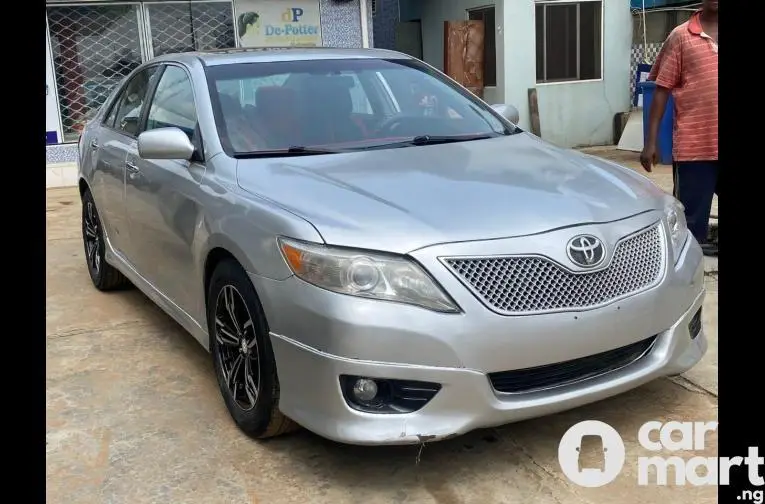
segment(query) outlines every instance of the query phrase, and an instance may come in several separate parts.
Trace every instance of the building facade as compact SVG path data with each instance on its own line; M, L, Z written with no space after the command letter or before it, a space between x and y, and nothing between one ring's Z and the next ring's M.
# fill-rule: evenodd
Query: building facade
M630 54L632 42L632 16L629 3L624 0L376 0L373 19L375 46L401 50L410 54L421 52L423 60L440 69L444 67L444 21L481 20L485 25L483 82L483 98L490 103L507 103L519 108L521 128L530 129L529 90L536 90L541 138L564 147L612 144L615 115L630 110Z
M65 1L47 0L46 59L46 130L47 156L49 162L63 162L76 160L76 143L84 123L102 104L116 85L138 65L160 55L175 52L243 47L301 45L305 46L366 47L373 44L371 25L372 0L160 0L140 2L114 1Z

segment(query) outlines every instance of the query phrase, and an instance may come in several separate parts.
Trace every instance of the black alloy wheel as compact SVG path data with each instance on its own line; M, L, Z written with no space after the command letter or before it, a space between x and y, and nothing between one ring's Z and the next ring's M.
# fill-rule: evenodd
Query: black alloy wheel
M260 385L260 365L258 356L259 352L253 321L242 296L234 285L226 285L220 290L216 301L215 312L215 336L218 349L217 355L218 365L224 374L226 388L237 405L244 411L250 411L256 406L258 398Z
M297 429L298 425L283 414L279 408L280 391L275 358L272 350L268 326L259 298L245 270L233 259L224 259L215 267L209 282L207 301L207 317L211 352L216 375L220 390L229 413L239 428L248 436L259 439L272 437Z
M90 191L86 190L82 197L82 232L85 256L90 277L95 287L103 292L123 288L131 284L126 277L118 270L106 262L105 257L106 243L104 238L103 227L94 200Z

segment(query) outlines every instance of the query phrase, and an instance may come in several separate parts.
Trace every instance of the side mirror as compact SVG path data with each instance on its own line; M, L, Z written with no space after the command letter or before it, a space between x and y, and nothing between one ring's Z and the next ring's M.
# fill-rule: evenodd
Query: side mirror
M519 112L517 108L512 105L504 104L496 104L491 107L502 116L514 124L518 124L519 120Z
M145 131L138 136L138 149L140 157L144 159L161 159L190 160L195 152L195 148L187 135L181 129L173 127L168 127Z

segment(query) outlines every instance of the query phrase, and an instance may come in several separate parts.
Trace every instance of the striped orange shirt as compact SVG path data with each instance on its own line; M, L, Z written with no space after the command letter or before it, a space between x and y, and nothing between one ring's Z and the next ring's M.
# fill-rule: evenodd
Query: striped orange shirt
M673 157L675 161L711 161L718 160L718 44L703 32L699 12L693 14L689 21L675 28L665 42L649 75L648 80L655 81L657 85L672 90L675 110L675 119L673 135Z

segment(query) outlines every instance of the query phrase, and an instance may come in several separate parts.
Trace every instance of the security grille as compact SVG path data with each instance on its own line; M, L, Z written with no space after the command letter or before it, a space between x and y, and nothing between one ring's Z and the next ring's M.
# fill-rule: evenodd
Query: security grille
M232 6L229 0L220 1L143 3L116 3L93 5L49 6L47 11L64 143L77 141L84 124L94 114L124 77L149 57L175 52L235 47Z
M148 14L148 20L154 56L177 52L184 52L200 50L231 48L235 47L232 6L229 1L221 2L145 3Z
M622 240L616 247L612 261L606 269L590 273L574 273L566 270L553 261L537 256L519 256L488 258L450 258L443 260L473 292L488 306L503 314L511 315L546 312L570 309L592 308L622 297L634 294L651 287L659 281L663 266L664 249L662 235L657 225Z
M630 93L633 98L635 95L636 87L636 75L639 64L643 63L652 64L655 60L662 46L662 43L649 43L644 47L642 43L640 44L633 44L631 48L630 77ZM642 107L642 99L638 104Z
M121 79L142 62L139 27L139 4L113 4L106 5L51 6L47 10L51 45L64 138L65 142L76 141L84 123L101 105Z

